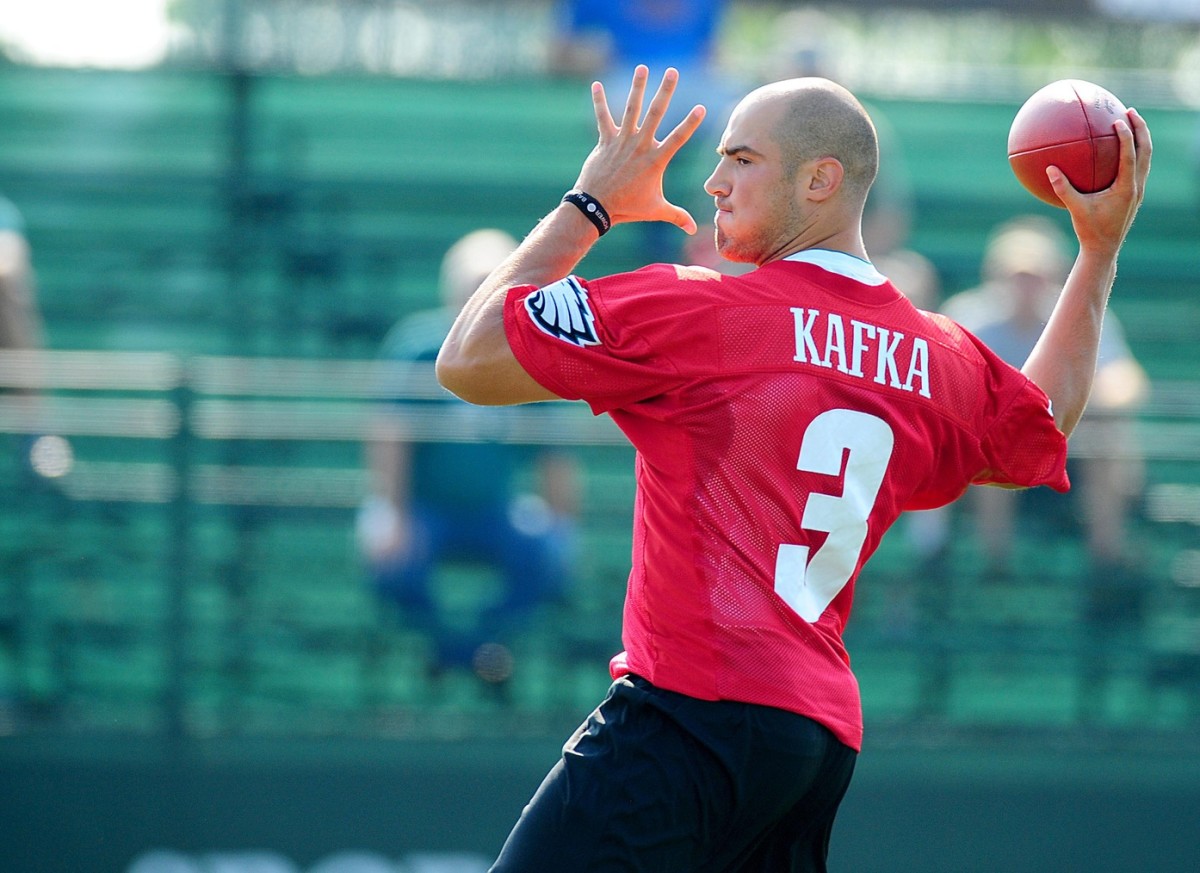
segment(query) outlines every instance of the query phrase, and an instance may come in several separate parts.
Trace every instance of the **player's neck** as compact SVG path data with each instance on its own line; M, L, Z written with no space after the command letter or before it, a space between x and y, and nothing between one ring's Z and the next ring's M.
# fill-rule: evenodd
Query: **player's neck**
M863 241L860 228L856 227L832 233L802 233L772 256L763 261L763 263L782 259L801 251L816 249L843 252L866 261L870 261Z

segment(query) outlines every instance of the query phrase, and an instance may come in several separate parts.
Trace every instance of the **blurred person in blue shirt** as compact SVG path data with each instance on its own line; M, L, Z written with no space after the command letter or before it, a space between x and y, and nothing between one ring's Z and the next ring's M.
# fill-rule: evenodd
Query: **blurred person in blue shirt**
M743 92L742 83L720 64L720 37L728 3L724 0L559 0L549 63L552 74L598 79L609 94L624 94L636 65L645 64L658 76L669 66L679 70L678 87L663 123L663 130L676 125L695 104L703 103L709 112L694 138L695 143L680 155L664 185L672 202L685 202L703 192L703 181L711 170L712 149L717 147L722 126L715 120L726 117ZM641 223L637 229L646 259L673 262L684 259L686 242L673 228L657 223ZM612 109L619 116L622 105Z
M516 240L501 231L485 228L466 235L445 252L439 281L443 306L411 315L397 324L384 341L381 357L386 364L415 364L415 396L398 398L376 417L366 448L372 489L359 514L358 538L377 595L398 607L405 620L428 634L435 647L433 669L472 667L484 681L504 682L512 669L512 654L502 641L542 603L560 598L569 587L575 550L577 473L574 459L562 451L504 441L518 410L472 407L439 388L433 376L433 361L458 311L474 289L516 246ZM481 604L468 627L447 617L434 588L437 567L448 561L473 563L494 570L503 584L497 601ZM437 434L420 434L425 426L436 427ZM518 486L528 480L527 493Z
M697 75L704 76L715 61L718 34L725 0L563 0L558 11L558 32L560 37L552 62L558 71L583 75L597 75L612 70L624 79L629 77L637 64L644 63L657 71L672 65L680 71L681 84Z

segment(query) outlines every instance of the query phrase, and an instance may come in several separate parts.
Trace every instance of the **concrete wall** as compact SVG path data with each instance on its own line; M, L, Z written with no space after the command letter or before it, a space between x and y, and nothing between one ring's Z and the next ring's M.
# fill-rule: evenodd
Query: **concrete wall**
M370 742L223 741L174 747L136 741L10 739L0 742L0 868L9 873L72 871L127 873L482 873L520 810L557 754L558 741ZM1097 873L1142 870L1170 873L1195 870L1200 834L1200 754L1167 749L1123 751L1111 736L1103 749L1059 738L1057 747L1028 743L946 751L908 747L866 749L835 832L830 869L847 873L983 873Z

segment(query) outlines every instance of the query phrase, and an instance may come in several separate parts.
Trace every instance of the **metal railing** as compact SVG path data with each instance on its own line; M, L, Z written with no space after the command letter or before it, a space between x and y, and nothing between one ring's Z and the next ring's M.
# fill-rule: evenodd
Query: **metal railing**
M428 365L389 365L368 361L198 356L189 358L163 353L82 351L0 352L0 433L20 437L34 479L50 484L60 501L81 506L162 507L161 575L165 606L161 617L167 679L161 702L165 729L176 735L187 735L189 655L186 642L195 624L189 592L192 569L200 557L197 532L206 513L217 511L328 516L332 511L345 523L367 492L360 449L382 407L398 432L413 441L483 441L576 447L589 459L600 447L627 448L627 441L607 417L595 417L584 404L554 402L497 410L435 401L445 398ZM1175 589L1200 588L1200 538L1189 535L1200 529L1200 381L1158 382L1131 424L1137 449L1149 466L1169 472L1153 478L1144 500L1147 518L1183 544L1170 564ZM1072 453L1084 456L1110 453L1101 429L1091 432L1085 423L1072 440ZM958 650L987 649L986 628L960 629L943 631L961 642ZM618 523L627 531L629 507L614 498L604 511L622 516ZM22 513L23 494L9 501L9 512ZM1063 637L1060 655L1075 648L1074 638ZM1009 634L994 646L1007 650L1013 644ZM1178 616L1200 626L1200 614ZM9 553L25 548L23 543L7 543Z

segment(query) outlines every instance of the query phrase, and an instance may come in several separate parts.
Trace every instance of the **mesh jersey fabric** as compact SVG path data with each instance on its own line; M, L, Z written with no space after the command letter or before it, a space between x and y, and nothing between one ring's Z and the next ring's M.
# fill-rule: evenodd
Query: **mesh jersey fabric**
M1055 427L1044 392L945 317L919 311L867 263L837 252L805 252L734 278L701 268L662 264L592 281L571 277L546 288L514 287L506 299L505 330L516 359L542 385L563 398L586 400L596 414L608 413L636 448L632 565L623 613L623 653L612 660L613 676L634 673L668 689L703 699L735 700L778 707L816 719L858 751L863 732L860 694L842 639L860 569L903 510L934 508L957 498L971 482L1067 488L1065 438Z

